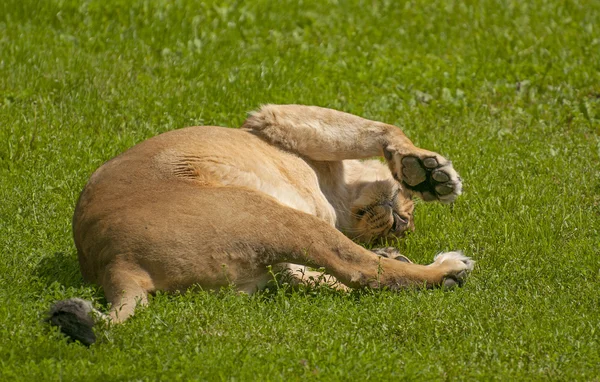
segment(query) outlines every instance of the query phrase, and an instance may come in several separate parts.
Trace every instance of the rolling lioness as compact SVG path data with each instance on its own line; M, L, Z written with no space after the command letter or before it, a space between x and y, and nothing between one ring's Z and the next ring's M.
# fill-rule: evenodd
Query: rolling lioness
M324 268L329 278L350 288L389 288L450 286L461 283L473 267L473 261L458 252L441 253L428 265L418 265L389 249L370 251L355 242L376 242L381 239L396 238L413 228L413 195L428 201L453 202L461 192L461 179L448 160L436 153L416 147L398 127L325 108L295 105L267 105L252 113L240 129L210 126L186 128L165 133L142 142L101 166L92 176L79 197L73 219L74 238L84 279L103 288L111 309L106 315L94 310L90 302L75 298L58 302L51 308L49 320L69 336L86 344L94 342L92 327L95 319L121 323L133 314L137 305L146 303L148 294L157 291L182 291L193 285L212 290L233 284L240 291L252 293L263 288L271 278L270 268L288 271L302 281L311 273L303 267ZM365 159L383 156L386 164L377 159Z

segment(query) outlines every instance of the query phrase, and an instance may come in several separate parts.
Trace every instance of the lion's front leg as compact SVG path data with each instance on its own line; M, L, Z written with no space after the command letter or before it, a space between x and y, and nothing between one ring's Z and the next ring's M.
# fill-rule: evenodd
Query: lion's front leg
M295 264L280 264L279 268L283 267L281 273L282 277L282 281L290 283L294 287L301 285L312 287L326 285L331 288L344 291L349 291L350 289L339 281L333 276L324 272L324 270L313 270L306 266ZM407 263L412 263L412 261L400 253L397 248L391 247L384 247L371 249L371 252L381 257L388 258Z
M302 285L310 287L315 287L325 285L333 289L345 291L349 291L350 289L339 281L333 276L328 274L323 271L310 269L306 266L295 264L285 264L285 268L282 272L282 281L286 282L295 287Z
M350 114L335 110L313 106L295 105L265 105L259 110L250 114L242 127L250 130L255 134L271 144L295 153L314 161L341 161L349 159L363 159L378 156L383 156L383 150L392 139L396 145L400 145L409 151L414 146L401 132L398 128L379 122L369 120ZM398 134L394 134L393 130L397 130Z
M436 153L416 147L398 127L366 119L350 114L330 109L312 106L294 105L267 105L252 113L242 126L268 142L285 150L296 153L305 158L316 161L340 161L350 159L362 159L384 155L395 179L403 184L404 188L412 191L418 196L427 201L438 200L445 203L453 202L462 190L461 179L448 160Z

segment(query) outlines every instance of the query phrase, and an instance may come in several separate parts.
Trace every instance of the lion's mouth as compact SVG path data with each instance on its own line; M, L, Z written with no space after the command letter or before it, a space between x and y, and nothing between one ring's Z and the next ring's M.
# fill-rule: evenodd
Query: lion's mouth
M391 227L392 232L398 233L404 231L408 226L409 222L407 218L404 218L395 212L392 212L393 221L392 228Z

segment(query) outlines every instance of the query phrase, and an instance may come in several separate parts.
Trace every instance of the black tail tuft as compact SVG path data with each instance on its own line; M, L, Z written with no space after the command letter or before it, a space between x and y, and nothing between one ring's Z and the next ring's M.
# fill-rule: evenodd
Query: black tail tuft
M93 310L91 302L77 298L73 298L56 302L51 308L49 312L49 316L46 321L55 326L59 327L61 332L74 341L78 341L88 347L96 341L96 337L92 329L94 325L94 321L90 314Z

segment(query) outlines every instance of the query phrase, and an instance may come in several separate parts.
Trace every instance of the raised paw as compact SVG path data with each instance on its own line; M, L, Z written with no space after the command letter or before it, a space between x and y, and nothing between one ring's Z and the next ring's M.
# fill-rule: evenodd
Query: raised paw
M425 201L434 201L438 200L444 203L451 203L461 194L462 188L462 181L460 177L453 167L450 161L436 153L420 149L412 150L408 153L402 150L395 151L390 145L384 152L387 161L394 178L402 184L406 189L410 190Z
M434 261L430 266L442 269L442 281L441 286L445 288L452 288L456 286L462 286L464 283L468 275L473 269L475 261L465 256L460 252L451 252L441 253L435 256Z
M444 203L452 203L462 191L462 185L461 178L452 166L451 162L440 156L433 154L430 156L424 156L420 158L415 156L404 156L401 160L401 181L406 188L414 192L424 200L429 201L439 200Z
M377 255L382 257L389 258L399 261L409 263L413 263L408 258L400 253L397 248L391 247L386 247L384 248L376 248L371 250L371 252L375 253Z

